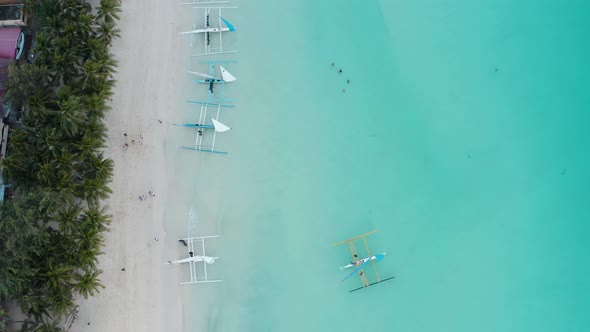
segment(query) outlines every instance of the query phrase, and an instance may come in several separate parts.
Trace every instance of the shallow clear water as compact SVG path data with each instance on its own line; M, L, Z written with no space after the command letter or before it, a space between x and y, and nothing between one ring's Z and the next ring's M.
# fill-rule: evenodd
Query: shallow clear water
M588 204L590 159L587 155L590 93L589 49L585 41L590 5L584 1L551 2L547 1L380 1L354 2L306 0L280 3L253 1L226 15L238 28L236 82L231 91L239 107L223 114L232 131L218 140L218 145L231 153L226 156L192 153L170 145L173 183L180 189L174 208L185 213L191 205L198 208L202 233L219 232L223 237L212 247L222 258L213 268L224 284L193 286L187 290L193 304L185 309L187 330L196 331L533 331L588 331L590 323L584 304L590 295L587 239L590 234ZM372 251L389 253L378 265L381 277L396 275L392 281L351 294L346 291L361 285L357 277L337 286L344 274L337 268L350 260L346 247L333 248L329 244L378 228L379 232L368 238ZM192 136L173 132L171 140L193 140Z

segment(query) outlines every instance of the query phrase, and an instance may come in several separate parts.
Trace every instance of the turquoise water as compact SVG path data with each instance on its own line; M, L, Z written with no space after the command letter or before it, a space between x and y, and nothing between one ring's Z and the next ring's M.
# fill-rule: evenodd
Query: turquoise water
M233 20L239 30L238 80L233 90L240 106L225 117L234 130L218 142L231 153L227 156L179 153L176 175L191 193L191 199L179 199L178 206L197 205L205 231L217 231L223 236L216 245L222 259L215 267L225 283L191 288L189 295L196 306L185 309L188 331L589 331L590 319L584 304L590 296L587 258L590 214L587 209L590 159L587 154L590 94L589 48L585 39L590 24L586 18L590 5L584 1L551 2L547 1L380 1L354 2L306 0L282 3L255 1L240 3ZM336 283L345 275L337 268L350 260L346 247L332 248L331 243L375 229L380 231L368 238L373 252L389 253L378 266L382 277L396 275L392 281L351 294L346 291L361 284L355 277L340 286ZM196 179L186 181L187 163L200 174Z

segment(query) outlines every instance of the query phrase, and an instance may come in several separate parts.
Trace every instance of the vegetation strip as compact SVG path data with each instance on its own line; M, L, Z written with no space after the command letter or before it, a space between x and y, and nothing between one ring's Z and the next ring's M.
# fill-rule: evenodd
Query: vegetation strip
M2 162L3 176L14 185L14 197L0 204L0 301L16 300L27 318L21 325L21 331L60 331L64 321L75 314L77 294L87 297L104 288L99 279L98 259L104 242L103 233L108 230L110 219L101 202L112 192L108 186L113 174L113 161L103 155L107 133L104 118L115 82L113 76L116 70L116 62L109 52L112 40L121 34L116 26L120 11L120 0L102 0L96 10L82 0L25 0L27 11L34 16L33 27L36 45L32 51L34 61L12 64L9 69L8 92L4 98L23 112L23 128L13 130L7 156ZM5 331L4 323L0 321L0 331Z

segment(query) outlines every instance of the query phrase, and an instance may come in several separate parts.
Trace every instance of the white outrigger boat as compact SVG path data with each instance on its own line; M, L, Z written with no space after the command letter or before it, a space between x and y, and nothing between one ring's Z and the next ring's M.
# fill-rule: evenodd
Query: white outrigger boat
M205 45L203 53L193 54L193 56L201 56L215 54L235 53L238 50L232 50L228 51L223 49L223 38L222 36L224 32L234 32L237 30L235 26L226 19L222 17L222 9L233 9L238 7L229 6L231 7L192 7L198 9L203 9L205 13L205 23L204 28L196 28L196 26L191 30L180 32L181 35L190 35L205 34ZM211 9L217 9L219 18L217 26L211 26ZM211 34L219 34L219 41L217 47L212 46Z
M209 283L220 282L223 280L212 280L208 278L207 265L213 264L220 257L207 256L205 246L205 239L218 238L220 235L214 235L212 236L193 237L180 239L186 243L189 251L189 257L174 261L170 261L166 264L188 264L189 268L190 281L185 282L181 282L181 284L188 284ZM201 246L200 247L201 254L196 254L195 242L200 242ZM202 263L203 273L201 274L197 273L198 268L197 263Z
M394 276L383 279L381 279L375 265L375 262L379 262L385 257L386 253L372 255L365 237L378 232L375 230L346 240L335 243L332 246L337 246L346 243L350 251L352 258L351 263L340 268L342 270L354 267L356 268L343 278L339 283L342 283L357 273L361 281L362 286L349 291L352 292L395 278ZM368 256L362 259L358 259L358 251L355 242L359 240L362 240ZM368 281L367 275L364 270L367 265L371 264L375 275L376 281L372 282Z
M220 112L222 107L234 107L231 105L216 104L205 101L186 101L192 103L201 104L201 108L198 122L196 123L173 124L172 125L193 128L197 129L195 143L195 147L181 146L181 148L190 150L220 154L228 154L228 152L216 150L215 147L217 133L222 133L231 130L231 128L219 121ZM204 142L204 138L209 136L204 134L208 131L214 131L211 139ZM216 109L215 116L208 116L209 107ZM212 124L204 124L208 117Z
M231 1L223 0L204 0L206 1L200 0L193 0L193 2L184 2L179 4L184 5L207 5L224 3L228 3Z
M233 75L220 64L236 63L238 61L228 60L223 61L211 61L203 62L209 64L209 72L208 74L195 71L187 71L189 74L201 77L203 79L195 80L195 82L208 85L208 101L220 103L225 102L232 102L233 100L229 99L225 99L224 91L225 89L225 83L230 83L236 81L236 77ZM219 97L216 97L214 90L216 84L221 85L221 92ZM216 64L219 68L219 77L216 71Z

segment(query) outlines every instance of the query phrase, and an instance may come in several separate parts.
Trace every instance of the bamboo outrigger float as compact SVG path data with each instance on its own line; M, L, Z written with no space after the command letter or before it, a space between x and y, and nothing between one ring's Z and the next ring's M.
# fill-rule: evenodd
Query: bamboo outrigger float
M362 286L349 291L352 292L395 278L394 276L381 279L377 269L375 263L381 260L385 257L386 253L383 253L375 255L371 254L366 238L366 236L376 233L377 229L333 244L333 246L338 246L346 243L350 251L352 258L351 263L340 268L342 270L349 268L356 267L353 271L348 274L345 278L339 282L342 283L353 275L358 273ZM355 242L362 241L367 253L367 257L359 260L358 250ZM364 270L367 265L371 264L377 281L370 282Z

